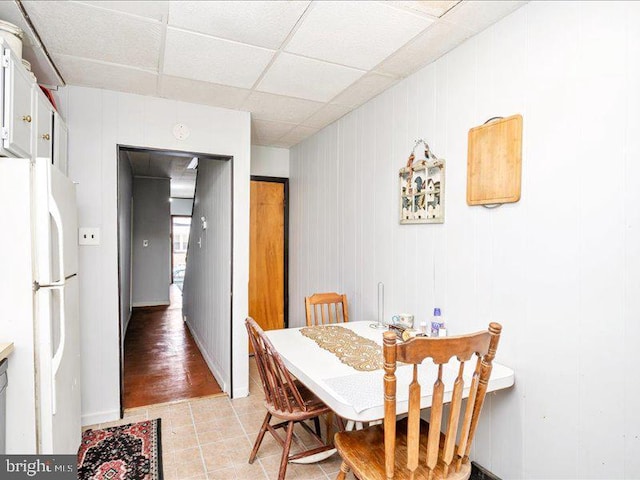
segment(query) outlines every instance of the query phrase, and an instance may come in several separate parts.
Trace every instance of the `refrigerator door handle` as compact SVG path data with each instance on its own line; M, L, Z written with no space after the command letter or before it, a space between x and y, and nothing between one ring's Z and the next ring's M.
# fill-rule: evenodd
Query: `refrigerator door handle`
M51 283L49 288L60 289L59 311L60 331L59 344L52 359L52 414L55 415L57 410L56 378L55 378L60 366L65 347L66 335L65 300L65 294L64 287L66 279L64 273L64 237L62 217L56 202L52 195L49 195L50 214L55 223L58 236L58 254L59 276L61 280Z
M49 284L41 284L35 280L33 283L33 291L37 292L38 290L43 289L60 289L66 285L66 281L76 276L78 274L73 274L68 276L62 281L53 282Z
M53 283L47 284L40 284L39 282L35 281L33 283L33 291L37 292L38 290L43 289L62 289L65 285L65 281L51 282Z

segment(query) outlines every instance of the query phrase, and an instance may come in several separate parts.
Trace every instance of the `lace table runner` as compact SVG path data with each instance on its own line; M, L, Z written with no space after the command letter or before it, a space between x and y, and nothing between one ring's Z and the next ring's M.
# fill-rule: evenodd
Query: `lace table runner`
M334 354L343 363L359 371L371 371L378 370L383 368L383 363L382 348L375 341L365 338L346 328L339 326L314 326L300 329L301 334L313 340L322 348Z

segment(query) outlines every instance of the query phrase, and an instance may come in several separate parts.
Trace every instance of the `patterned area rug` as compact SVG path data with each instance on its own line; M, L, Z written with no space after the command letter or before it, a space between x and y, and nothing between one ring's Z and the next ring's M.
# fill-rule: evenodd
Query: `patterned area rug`
M90 429L84 432L81 445L78 454L78 479L83 480L162 480L163 476L162 469L161 455L160 418L137 423L102 429Z

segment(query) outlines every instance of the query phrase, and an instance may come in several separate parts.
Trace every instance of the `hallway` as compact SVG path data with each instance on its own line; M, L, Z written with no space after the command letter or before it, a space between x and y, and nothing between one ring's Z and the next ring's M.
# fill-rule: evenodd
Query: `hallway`
M124 408L132 408L223 393L209 369L192 336L182 318L182 294L177 286L171 285L171 304L167 307L154 307L134 308L125 339L124 352Z

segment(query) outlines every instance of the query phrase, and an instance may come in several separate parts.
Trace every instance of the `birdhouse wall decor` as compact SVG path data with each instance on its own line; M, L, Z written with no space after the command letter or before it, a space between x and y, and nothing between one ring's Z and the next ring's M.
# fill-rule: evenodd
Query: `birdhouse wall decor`
M422 139L417 140L405 166L399 170L400 190L400 224L444 223L444 217L445 161L436 157L431 151L429 145ZM424 145L425 158L420 160L416 161L415 150L420 143Z

